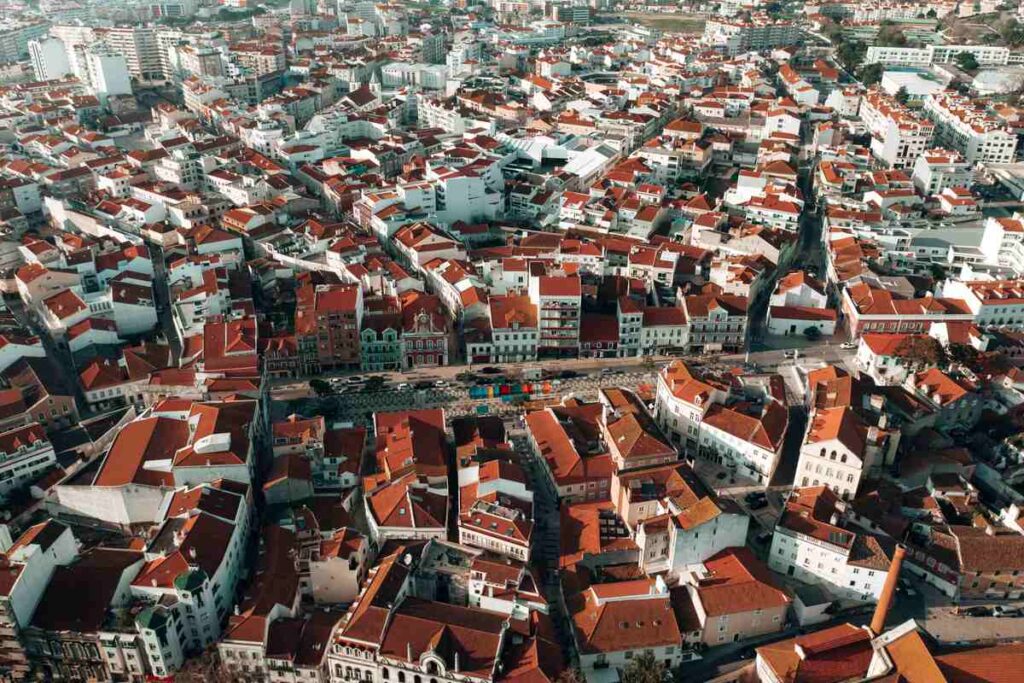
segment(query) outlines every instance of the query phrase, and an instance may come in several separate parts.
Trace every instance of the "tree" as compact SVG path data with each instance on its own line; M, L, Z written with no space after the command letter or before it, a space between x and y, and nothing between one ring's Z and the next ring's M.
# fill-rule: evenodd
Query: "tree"
M377 392L381 391L386 383L385 377L380 376L371 376L364 383L363 391L369 393Z
M820 329L816 326L810 326L804 330L803 335L810 341L816 341L820 339L822 335Z
M942 345L934 338L924 335L910 335L905 338L896 349L896 354L908 367L917 372L934 367L942 367L946 365L946 353Z
M332 391L330 384L327 382L318 378L314 378L309 381L309 386L311 390L315 392L318 396L323 397L330 395Z
M875 41L875 45L887 47L902 47L907 45L907 38L901 29L894 25L883 22Z
M649 652L643 652L638 656L634 657L623 671L620 677L621 683L663 683L666 672L664 663Z
M867 48L865 44L859 41L854 40L841 42L837 50L837 57L846 69L852 71L861 63L867 52Z
M906 87L900 87L898 91L895 96L895 99L901 104L906 104L909 100L910 97Z
M211 646L199 656L186 659L179 671L174 674L174 680L178 683L228 683L234 679L221 665L216 652Z
M972 53L964 51L959 53L955 56L955 61L960 68L965 71L973 71L978 69L979 65L977 59Z
M563 670L558 676L555 683L586 683L585 677L578 667L570 667Z
M949 360L954 363L971 368L975 366L980 359L980 354L976 349L968 344L958 343L951 343L947 351Z
M859 75L863 84L868 86L876 84L881 80L882 75L884 72L884 67L880 64L874 63L865 66L860 70Z
M936 8L930 8L926 14L927 19L928 18L933 19L937 17L937 13L935 9Z

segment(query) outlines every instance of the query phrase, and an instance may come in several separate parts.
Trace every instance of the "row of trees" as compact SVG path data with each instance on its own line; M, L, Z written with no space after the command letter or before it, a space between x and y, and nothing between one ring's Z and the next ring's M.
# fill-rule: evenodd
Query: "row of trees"
M671 678L671 673L665 666L663 662L655 657L652 653L644 652L630 660L626 668L621 671L620 679L621 683L665 683L667 679ZM586 679L581 671L575 668L569 668L562 672L556 683L585 683Z

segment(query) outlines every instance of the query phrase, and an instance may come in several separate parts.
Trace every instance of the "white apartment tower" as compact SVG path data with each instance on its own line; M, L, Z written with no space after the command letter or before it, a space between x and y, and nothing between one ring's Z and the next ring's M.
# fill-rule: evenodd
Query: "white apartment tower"
M56 38L50 37L37 40L29 41L28 46L32 65L36 79L41 80L52 80L61 78L66 75L72 73L72 70L66 49L62 41Z

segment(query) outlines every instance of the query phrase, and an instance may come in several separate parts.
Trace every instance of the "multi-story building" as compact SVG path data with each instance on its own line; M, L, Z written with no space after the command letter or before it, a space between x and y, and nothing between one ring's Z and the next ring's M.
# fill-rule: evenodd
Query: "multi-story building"
M394 297L376 297L364 299L364 312L360 334L360 368L365 371L384 371L402 369L402 340L401 336L402 320L399 301Z
M164 67L156 28L140 26L122 26L94 30L96 37L110 52L123 56L127 64L128 71L132 77L141 82L163 81L165 78Z
M740 546L725 549L709 558L697 569L684 573L685 589L701 626L702 642L709 647L781 631L785 628L791 599L748 547Z
M872 137L871 150L875 158L891 167L900 168L913 166L919 156L931 146L935 127L933 123L918 116L892 98L877 89L868 93L861 99L860 116Z
M670 463L678 460L678 454L648 412L647 408L636 394L624 389L603 388L599 392L599 401L604 408L599 421L602 436L608 447L617 471L621 471Z
M625 582L590 586L571 609L576 645L580 655L580 667L589 680L593 680L600 670L612 667L623 670L635 653L644 651L652 653L657 660L666 662L666 666L675 666L681 661L683 634L677 621L669 591L661 576L654 579L643 578ZM629 638L623 638L622 623L630 624Z
M1024 328L1024 288L1019 280L980 280L968 281L954 279L945 281L942 291L944 295L964 302L973 316L973 322L980 326L1010 327L1016 329Z
M578 355L582 289L579 275L568 275L564 276L542 276L530 279L530 302L537 307L538 327L537 350L538 357L551 357L555 358L574 357Z
M855 497L862 480L872 467L881 464L881 459L888 433L868 424L851 407L836 407L817 410L809 421L797 466L796 482L801 487L814 487L822 485L830 489L842 499L850 500Z
M717 497L714 492L702 483L690 466L682 462L617 473L612 478L612 499L621 518L634 533L634 539L639 549L638 562L641 569L648 574L665 572L674 575L702 562L726 548L743 545L750 520L733 502Z
M698 447L700 426L710 407L715 404L724 403L729 394L729 385L710 377L705 378L695 375L683 361L674 361L659 373L655 407L655 420L672 442L677 445L687 454L695 453Z
M286 56L281 46L275 46L262 43L246 43L232 46L230 53L242 66L250 69L258 76L278 73L284 70L286 66Z
M71 563L78 553L77 543L70 529L56 520L48 520L28 528L17 540L12 542L7 526L0 527L0 557L5 579L0 586L0 674L15 680L23 680L29 674L29 664L21 637L22 631L30 625L36 609L57 567Z
M973 173L968 162L956 151L938 148L927 151L917 158L913 167L912 179L915 187L923 194L930 195L938 194L947 188L968 187L973 180Z
M106 632L112 613L126 610L130 604L130 592L125 588L137 575L145 561L143 553L135 550L94 547L81 555L74 562L57 566L47 584L29 625L22 631L30 663L46 680L111 680L112 674L100 633ZM88 587L89 600L81 599L82 587ZM146 673L144 669L133 672L140 677Z
M960 153L968 164L987 163L1013 163L1017 144L1017 135L994 116L988 113L986 103L951 93L942 93L925 99L923 113L934 123L936 142Z
M29 41L28 46L34 74L38 80L52 80L59 79L73 72L63 42L56 38L51 37L38 40Z
M714 18L706 22L703 37L704 42L724 50L729 56L745 52L764 50L796 43L803 32L797 24L789 21L777 21L770 19L764 14L752 16L749 20Z
M950 291L953 296L935 297L931 296L909 299L900 298L891 291L874 287L866 282L860 282L843 288L841 298L841 308L847 319L847 326L852 337L858 337L865 332L893 333L898 332L916 333L928 331L932 325L937 323L974 322L977 314L972 312L968 299L963 296L962 289L954 285Z
M193 74L202 78L219 78L226 76L224 65L225 60L222 51L212 46L194 45L184 45L176 48L181 70L189 74Z
M689 295L681 298L681 305L686 317L689 327L688 345L691 352L702 353L727 351L736 352L745 348L746 340L748 298L744 296L722 294L724 295Z
M491 328L492 360L499 363L537 360L539 336L538 313L536 304L527 295L490 296L489 309Z
M0 500L5 500L10 493L23 487L39 478L52 466L56 463L56 456L52 445L40 425L35 424L20 427L0 433Z
M935 64L953 63L960 54L967 53L973 56L980 66L1005 66L1009 61L1011 53L1009 48L1002 46L976 45L930 45L919 48L875 45L868 47L863 63L899 67L925 67Z
M829 487L820 486L794 490L775 528L768 560L769 568L807 583L822 584L832 595L845 600L872 602L877 601L883 589L896 545L891 538L854 528L844 520L846 506Z
M94 92L102 99L114 95L130 95L132 91L127 62L123 54L104 47L86 50L84 57L86 80Z
M761 404L739 403L729 406L718 404L711 406L703 417L699 432L699 446L696 457L723 466L733 474L747 478L761 485L768 486L779 462L788 422L788 409L779 401L768 396Z
M401 319L401 332L400 367L406 369L421 367L445 366L449 364L451 343L449 322L443 312L441 300L436 295L425 295L418 292L409 292L403 299Z
M306 285L299 290L296 312L296 337L302 355L321 368L350 368L360 366L360 342L359 331L362 325L363 304L361 287L354 285Z

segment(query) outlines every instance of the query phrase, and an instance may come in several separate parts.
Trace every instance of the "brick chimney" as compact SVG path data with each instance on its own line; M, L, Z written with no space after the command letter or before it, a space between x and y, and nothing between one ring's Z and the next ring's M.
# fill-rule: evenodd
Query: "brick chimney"
M887 616L893 601L898 583L900 571L906 551L903 546L897 545L891 562L887 576L870 625L871 631L877 636L883 632Z

